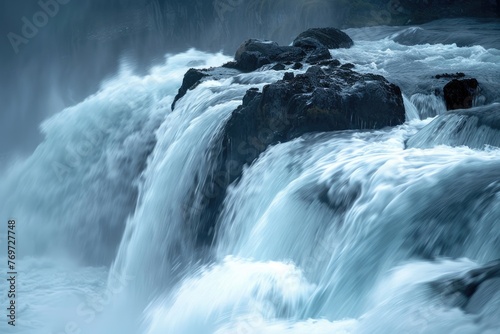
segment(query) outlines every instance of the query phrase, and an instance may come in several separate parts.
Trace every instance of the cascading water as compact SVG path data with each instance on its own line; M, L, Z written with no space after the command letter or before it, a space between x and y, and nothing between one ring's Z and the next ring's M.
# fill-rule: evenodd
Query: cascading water
M394 41L399 35L368 42L360 38L352 49L331 50L333 57L354 64L358 72L382 74L403 89L407 123L390 129L307 134L289 142L270 146L255 162L244 167L241 177L228 187L212 236L213 243L198 244L199 222L189 215L207 194L201 191L202 182L214 171L212 152L220 148L220 132L248 89L281 80L284 72L268 69L219 80L207 80L188 92L171 112L170 107L185 72L191 67L207 68L231 60L227 56L194 51L167 57L164 65L153 68L145 78L124 71L83 102L54 116L41 125L46 139L29 158L18 160L2 177L0 195L5 211L15 213L19 228L20 298L16 333L199 333L497 333L500 326L500 294L495 295L479 313L472 314L451 306L428 286L437 279L459 274L500 257L500 153L495 125L477 132L483 120L473 114L497 109L500 51L477 46L463 47L445 44L405 46ZM435 94L435 74L460 71L482 79L486 83L477 107L466 115L428 119L446 113L442 97Z
M281 333L294 322L304 322L291 333L324 331L367 332L380 326L380 331L417 333L422 329L418 312L429 312L427 322L439 324L441 314L448 311L419 295L426 293L419 284L444 274L470 268L473 264L465 262L444 263L442 267L428 263L410 262L402 268L392 269L409 260L441 257L477 259L482 262L494 259L500 255L497 220L500 215L498 204L499 151L484 152L463 148L453 150L447 147L425 150L405 149L404 141L414 130L414 124L386 132L316 135L273 147L245 172L240 184L231 189L226 200L226 208L220 222L218 256L220 263L184 283L166 309L155 309L151 333L160 333L173 327L175 332L189 333L202 332L201 328L242 328L240 332ZM425 333L441 333L445 328L457 330L456 323L472 326L474 321L460 318L464 314L456 313L453 324L428 327ZM219 294L208 300L197 300L195 295L216 285ZM495 321L473 327L473 334L488 328L494 331L499 324ZM409 312L405 317L415 317L397 323L401 306ZM205 310L205 302L211 306L200 325L198 311ZM426 303L437 309L437 313L419 309ZM371 296L377 288L384 290L381 296ZM469 175L468 181L456 182L463 174ZM327 319L333 321L313 322L307 319ZM472 230L476 223L481 225L481 230ZM381 323L376 322L386 316L392 317ZM358 319L354 325L345 318ZM386 274L395 269L394 278ZM422 300L415 302L413 294ZM240 305L251 306L249 311Z
M274 73L270 75L254 74L241 75L236 84L231 78L221 82L213 81L201 84L195 91L191 91L176 105L176 110L167 117L157 134L159 140L150 160L149 168L144 175L145 179L138 207L133 216L128 220L124 238L115 263L115 269L121 272L139 273L143 277L139 280L144 287L156 287L169 282L175 267L185 271L189 262L196 262L203 254L195 254L194 244L196 236L195 226L185 219L186 212L194 205L189 192L200 186L192 181L195 174L202 181L210 172L210 158L209 151L211 143L216 139L221 127L235 108L239 105L244 94L251 87L262 87L266 80L279 79L281 73ZM160 244L165 247L144 247L145 243ZM138 293L147 294L153 292L140 289ZM201 193L196 196L207 196Z

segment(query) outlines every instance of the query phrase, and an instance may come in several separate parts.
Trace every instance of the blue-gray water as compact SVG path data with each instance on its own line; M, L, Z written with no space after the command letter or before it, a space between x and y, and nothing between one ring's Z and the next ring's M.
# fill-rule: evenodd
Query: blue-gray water
M436 74L463 72L479 80L482 90L472 113L499 109L500 46L497 38L498 22L460 19L434 22L415 27L378 27L346 30L356 42L351 49L330 50L334 58L355 64L357 71L381 74L401 87L405 98L407 123L389 130L311 134L271 147L243 172L241 179L228 190L211 247L199 250L184 212L199 199L190 198L197 176L211 173L208 152L218 144L220 129L248 90L283 78L280 71L259 71L220 81L207 81L185 95L172 113L170 106L186 71L191 67L218 66L230 60L232 52L214 53L192 49L157 58L153 68L134 71L138 63L127 58L108 60L119 68L97 61L111 75L94 94L59 103L61 108L34 116L26 114L35 127L41 121L42 138L34 139L22 156L5 164L0 181L1 220L17 219L19 285L18 324L14 331L2 320L2 333L177 333L499 333L500 296L493 297L478 315L448 305L425 284L447 275L455 275L500 257L500 183L500 154L494 129L479 137L474 126L466 126L462 137L455 136L456 118L444 116L441 136L433 137L433 118L446 114L443 98L434 93L447 82L433 78ZM23 117L6 114L16 127ZM55 63L55 73L66 73ZM1 284L0 293L3 297L7 285ZM65 80L54 79L58 88ZM102 78L96 74L90 81Z

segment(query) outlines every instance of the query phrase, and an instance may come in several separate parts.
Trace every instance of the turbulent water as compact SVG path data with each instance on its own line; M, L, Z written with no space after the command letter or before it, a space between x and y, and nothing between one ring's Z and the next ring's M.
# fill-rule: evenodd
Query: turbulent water
M499 333L500 323L500 294L492 298L479 314L469 314L448 304L426 284L442 277L455 275L500 257L500 151L494 132L486 142L483 136L474 136L475 126L468 127L466 139L452 137L454 118L444 118L443 136L436 138L419 131L447 109L442 98L433 93L446 82L435 79L435 74L463 72L481 81L481 96L474 101L476 108L499 108L500 51L492 46L447 44L434 40L417 45L408 29L382 28L351 30L355 47L330 51L335 59L355 64L356 71L382 74L403 89L407 121L403 126L375 131L351 131L311 134L269 148L250 166L246 166L240 179L229 187L214 232L214 244L201 247L196 241L196 229L185 212L192 212L203 198L200 181L212 172L211 152L218 147L223 126L250 87L261 87L282 78L283 72L270 70L244 74L221 81L207 81L187 93L171 112L170 105L188 68L218 66L231 57L192 50L167 57L164 64L154 68L144 77L135 76L124 64L120 74L82 102L51 117L41 125L45 139L29 158L13 162L0 182L2 212L17 220L18 258L18 323L14 331L1 321L2 332L29 333L220 333ZM0 293L6 294L4 283Z

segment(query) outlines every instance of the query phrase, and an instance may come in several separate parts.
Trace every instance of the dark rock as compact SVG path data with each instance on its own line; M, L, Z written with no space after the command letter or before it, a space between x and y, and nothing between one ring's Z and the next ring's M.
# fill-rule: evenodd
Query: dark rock
M206 80L219 80L223 79L239 74L240 72L231 68L231 66L224 66L219 68L199 69L189 69L184 76L182 84L178 91L178 93L175 97L171 107L172 110L174 110L176 102L185 95L187 91L195 88L202 82Z
M244 165L252 162L271 145L288 141L310 132L331 131L353 129L375 129L402 124L405 120L405 112L401 90L381 76L370 74L361 74L348 69L330 68L323 69L318 66L311 66L306 73L294 76L290 73L285 73L284 80L265 86L261 92L254 88L247 91L240 106L231 115L220 135L220 144L210 154L215 164L213 174L203 182L201 188L204 193L215 194L206 198L203 208L200 212L205 212L199 221L203 231L213 230L228 186L240 177Z
M230 67L229 65L236 69L240 70L244 72L251 72L263 66L271 63L271 60L267 57L264 56L258 52L254 51L255 52L250 52L246 51L239 57L239 61L233 63L229 63L224 66Z
M186 221L194 222L201 243L210 243L221 206L228 186L240 177L244 165L252 162L271 145L291 140L307 133L354 129L375 129L402 124L405 120L405 112L401 90L379 75L357 73L351 70L352 64L339 68L340 62L332 59L328 48L349 46L353 44L348 36L336 29L312 29L295 41L298 46L279 46L277 43L257 40L249 40L242 44L236 53L234 62L228 63L217 69L199 70L190 70L186 77L175 101L202 81L256 70L266 64L274 64L268 67L277 70L287 69L284 63L293 64L294 69L303 68L302 62L315 63L319 62L326 67L312 66L303 74L295 75L291 72L284 73L283 79L263 87L262 93L255 88L248 90L243 98L242 103L232 114L207 154L211 172L198 177L193 187L197 187L196 192L211 195L204 197L204 201L195 204L196 210L186 209ZM196 197L194 192L186 199L192 204Z
M256 96L260 94L258 88L250 88L246 93L244 97L243 96L242 104L244 105L248 105L254 98Z
M315 29L310 29L298 36L294 42L294 46L280 46L277 42L255 39L250 39L241 44L235 54L235 61L229 62L225 64L220 68L202 69L191 69L185 74L183 82L172 104L172 111L177 101L185 95L189 89L193 89L201 82L208 78L215 79L226 78L234 74L234 70L245 72L251 72L260 68L265 65L276 63L271 69L279 71L287 69L283 63L293 65L293 69L299 69L303 66L301 62L306 62L310 64L327 64L333 66L339 66L338 60L333 60L328 48L344 47L348 47L353 44L351 39L346 34L339 30L334 28L317 28ZM350 66L355 67L351 63L344 66Z
M341 68L344 69L354 69L355 67L355 65L351 63L348 63L341 65Z
M318 63L318 65L322 66L337 67L341 65L340 61L336 59L332 59L330 60L325 60Z
M447 110L463 109L472 108L473 100L477 93L479 85L477 79L467 79L459 80L455 79L445 85L443 89L444 97L446 102Z
M318 63L318 62L327 60L332 59L332 57L328 48L324 47L320 47L310 52L306 58L305 59L306 62L313 64Z
M447 278L431 283L431 287L444 296L451 307L459 307L470 313L479 313L481 310L496 293L500 293L500 259L487 264L482 267L467 272L460 277L454 278Z
M434 77L437 79L442 79L440 78L451 79L456 79L465 77L465 74L461 72L458 72L454 74L445 73L443 74L439 74Z
M327 47L325 45L320 42L316 39L311 37L307 37L300 39L296 39L293 44L293 46L299 47L305 50L312 50L323 47Z
M284 64L280 63L279 63L275 65L270 69L277 71L281 71L286 69L284 68L286 68Z
M332 59L329 49L351 47L353 43L349 36L340 30L333 28L317 28L310 29L300 34L295 40L292 46L280 46L276 42L256 39L250 39L240 45L235 54L235 62L226 64L226 67L234 68L246 72L251 72L267 64L278 62L296 63L305 62L312 64Z
M307 69L306 74L309 74L310 76L315 75L323 75L327 73L319 66L312 66Z
M277 56L281 52L280 47L277 42L255 39L250 39L241 44L237 50L235 54L235 58L236 62L240 62L242 55L246 52L256 52L265 57L269 57L269 58Z
M284 61L293 62L301 61L305 58L306 54L301 48L290 46L280 46L276 43L271 41L266 41L255 39L250 39L243 43L236 52L235 57L236 64L231 64L231 66L244 72L251 72L267 64Z
M285 81L289 81L294 79L294 73L292 72L286 72L284 75L283 80Z
M188 89L194 89L198 84L202 78L208 75L201 70L193 69L189 69L184 76L182 84L178 91L178 93L175 97L171 107L172 109L173 110L177 101L181 98L187 93Z
M222 67L227 68L235 69L237 65L237 62L235 61L230 61L228 62L223 64Z
M302 47L309 47L314 43L311 41L315 41L329 49L348 48L354 45L352 39L346 34L340 30L335 28L313 28L301 33L294 41L292 45Z
M323 69L318 66L313 66L305 73L265 86L262 92L248 91L242 105L236 109L226 125L223 143L226 162L231 161L241 167L246 163L250 163L270 145L291 140L306 133L312 132L354 129L374 129L402 124L405 120L405 112L400 88L389 83L382 76L370 74L361 74L347 69Z
M316 39L309 37L307 37L296 41L293 45L303 49L308 54L305 61L309 63L316 63L323 60L331 59L331 55L328 48L322 44Z

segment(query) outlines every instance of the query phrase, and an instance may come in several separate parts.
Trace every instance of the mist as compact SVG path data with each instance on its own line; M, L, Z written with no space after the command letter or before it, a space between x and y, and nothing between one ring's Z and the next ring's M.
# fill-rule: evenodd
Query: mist
M347 1L343 0L247 0L188 0L112 0L108 1L28 0L17 2L4 0L0 4L0 31L3 36L0 43L0 100L2 104L0 127L0 162L12 156L29 154L42 139L38 127L43 120L66 107L73 105L98 90L102 81L116 74L121 63L126 63L138 73L144 73L148 68L164 61L165 55L185 51L191 48L209 52L221 51L231 56L242 41L251 38L263 38L273 40L281 44L289 44L294 36L310 27L332 26L342 28L365 26L410 24L436 18L465 15L493 17L499 12L497 2L489 0L476 1L464 15L463 2L438 0L423 3L410 0ZM38 19L33 31L26 27L26 21L32 23ZM424 9L432 5L437 10L430 12Z

